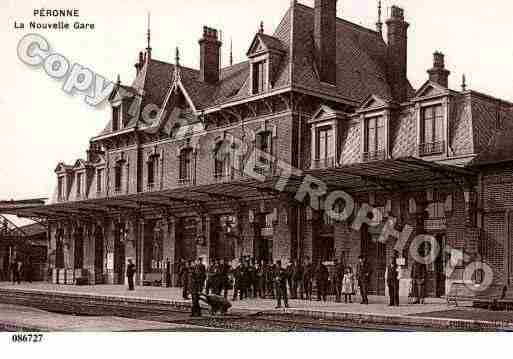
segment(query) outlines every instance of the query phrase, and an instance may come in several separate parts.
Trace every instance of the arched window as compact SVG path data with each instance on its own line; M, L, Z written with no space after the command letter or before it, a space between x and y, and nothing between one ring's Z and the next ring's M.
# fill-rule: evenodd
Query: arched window
M193 152L192 148L185 148L180 151L179 160L179 184L188 184L192 183L193 179Z

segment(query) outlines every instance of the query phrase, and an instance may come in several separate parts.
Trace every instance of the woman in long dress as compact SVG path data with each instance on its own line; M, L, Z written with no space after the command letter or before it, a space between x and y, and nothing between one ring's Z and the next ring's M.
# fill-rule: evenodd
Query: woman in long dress
M352 303L352 297L355 293L355 278L351 268L347 267L345 270L345 273L342 282L342 294L344 295L344 299L345 303Z

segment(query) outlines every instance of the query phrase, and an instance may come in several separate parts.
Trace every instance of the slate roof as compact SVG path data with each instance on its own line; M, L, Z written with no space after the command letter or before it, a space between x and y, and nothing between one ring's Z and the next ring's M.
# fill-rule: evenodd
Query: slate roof
M497 130L486 148L471 162L471 166L479 166L513 161L513 128L507 128L503 130Z
M379 33L339 18L337 20L337 87L321 83L316 73L315 55L313 38L314 24L314 8L293 2L272 36L265 34L257 34L267 47L279 50L284 54L279 68L275 73L273 91L290 87L361 104L372 93L386 100L392 100L392 92L386 76L386 61L387 45ZM249 84L249 67L247 61L221 69L219 84L205 84L199 80L200 74L198 70L180 66L181 82L197 110L205 109L225 103L250 97ZM151 103L162 108L173 82L175 71L175 65L149 58L129 88L130 92L137 93L136 97L140 109ZM129 129L140 125L144 127L152 124L141 122L134 117L123 129ZM111 126L110 122L101 135L109 133ZM409 93L413 96L413 89L410 85Z

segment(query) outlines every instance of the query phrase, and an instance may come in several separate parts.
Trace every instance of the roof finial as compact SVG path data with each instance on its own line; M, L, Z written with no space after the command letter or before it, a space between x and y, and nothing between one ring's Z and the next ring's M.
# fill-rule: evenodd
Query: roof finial
M260 25L259 33L263 34L264 32L264 21L262 21L261 20Z
M467 89L466 76L464 73L462 76L462 83L461 88L462 86L462 90L464 93Z
M120 74L118 74L117 77L117 85L120 85L121 83Z
M383 30L382 13L382 1L380 0L378 2L378 22L376 23L377 31L378 33L382 34Z
M178 45L176 48L175 58L175 62L176 66L180 66L180 51Z
M233 38L230 38L230 66L234 65L233 64Z
M151 44L151 14L148 10L147 17L147 47L146 49L149 56L151 56L151 49L152 51Z

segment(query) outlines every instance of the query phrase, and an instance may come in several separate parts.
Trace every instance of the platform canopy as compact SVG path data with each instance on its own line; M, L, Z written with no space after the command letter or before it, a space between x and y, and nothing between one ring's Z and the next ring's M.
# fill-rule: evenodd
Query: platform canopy
M292 198L306 181L322 181L328 190L342 190L352 194L374 191L400 192L426 189L431 187L440 188L446 186L462 188L476 184L478 174L470 169L425 161L412 157L407 158L365 163L333 168L308 170L289 175L284 170L276 169L273 176L257 178L249 177L234 181L156 191L151 191L135 194L119 195L81 201L66 202L48 205L39 205L20 207L0 204L0 213L17 215L21 217L67 219L85 219L89 217L99 218L114 214L141 213L158 210L169 211L171 215L174 210L182 210L186 207L207 211L207 205L222 202L238 203L283 195Z

